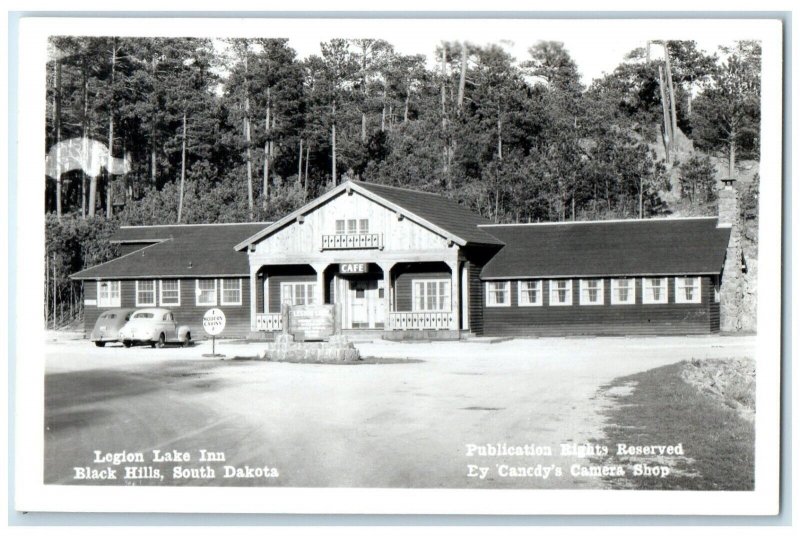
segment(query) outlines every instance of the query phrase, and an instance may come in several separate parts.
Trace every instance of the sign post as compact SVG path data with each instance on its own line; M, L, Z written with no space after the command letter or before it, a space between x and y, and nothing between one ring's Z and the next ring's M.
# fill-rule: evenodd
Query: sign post
M204 330L210 335L212 336L212 354L203 354L204 357L224 357L224 354L216 354L215 349L215 337L220 334L225 329L226 319L224 312L218 308L211 308L205 312L202 322Z

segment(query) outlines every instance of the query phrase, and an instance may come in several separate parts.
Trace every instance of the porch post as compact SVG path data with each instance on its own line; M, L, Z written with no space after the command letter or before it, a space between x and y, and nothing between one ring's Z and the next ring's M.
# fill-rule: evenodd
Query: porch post
M316 273L316 293L315 302L320 305L324 304L325 290L325 282L324 273L329 263L313 263L312 266Z
M251 260L250 269L250 326L251 332L257 331L257 323L256 319L257 315L257 289L258 283L257 279L258 265L254 266Z
M391 322L392 302L392 298L394 295L392 278L391 277L391 271L395 263L393 262L379 262L378 265L383 271L385 295L384 298L384 305L385 309L384 316L384 331L392 331Z
M453 261L446 261L451 271L451 307L452 317L450 323L450 329L457 331L459 330L459 318L461 307L460 276L459 263L457 258Z

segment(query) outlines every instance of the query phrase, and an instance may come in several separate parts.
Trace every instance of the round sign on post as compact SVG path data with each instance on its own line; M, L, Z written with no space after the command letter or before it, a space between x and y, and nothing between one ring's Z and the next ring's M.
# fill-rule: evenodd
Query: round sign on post
M218 308L211 308L205 312L202 322L204 330L210 335L212 336L212 351L211 355L205 354L203 356L220 357L225 355L217 355L215 351L215 336L221 334L225 327L226 323L226 318L224 312Z

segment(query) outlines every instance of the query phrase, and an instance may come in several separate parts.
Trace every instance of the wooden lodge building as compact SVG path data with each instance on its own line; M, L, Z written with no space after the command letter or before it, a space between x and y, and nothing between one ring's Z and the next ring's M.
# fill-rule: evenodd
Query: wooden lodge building
M84 282L86 330L90 330L99 314L108 307L171 307L179 323L189 325L194 339L202 338L201 317L207 309L218 306L228 318L223 337L269 337L283 328L282 305L334 304L339 312L336 321L342 331L370 331L387 338L423 337L456 338L469 334L495 336L670 334L706 334L720 330L720 291L736 206L734 197L730 216L713 217L496 225L441 195L349 180L274 223L123 226L113 238L122 256L72 275Z

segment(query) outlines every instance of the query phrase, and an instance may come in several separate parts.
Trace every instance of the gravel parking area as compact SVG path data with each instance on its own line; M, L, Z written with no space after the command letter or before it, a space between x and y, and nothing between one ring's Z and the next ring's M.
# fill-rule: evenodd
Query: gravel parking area
M520 478L498 475L497 466L571 465L575 459L559 455L560 443L582 443L602 436L602 406L610 402L598 399L598 389L615 378L688 359L753 357L755 337L571 338L518 339L494 343L484 340L454 342L400 343L380 340L356 343L362 355L398 359L355 366L281 363L229 359L235 356L256 356L259 344L219 341L216 348L228 359L202 358L211 349L208 341L189 348L97 347L73 334L49 333L47 345L46 380L45 481L49 483L90 484L285 486L592 488L605 486L600 478L570 475ZM163 479L131 478L87 483L75 478L75 467L103 468L107 465L94 462L94 453L143 452L150 466L160 469ZM152 450L191 452L191 461L184 468L201 468L199 449L224 454L225 461L210 465L217 470L214 476L173 477L174 462L150 463ZM556 452L550 457L469 456L470 447L488 444L549 446ZM222 466L276 469L277 477L225 479ZM470 475L470 466L491 467L484 479Z

